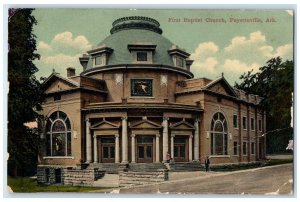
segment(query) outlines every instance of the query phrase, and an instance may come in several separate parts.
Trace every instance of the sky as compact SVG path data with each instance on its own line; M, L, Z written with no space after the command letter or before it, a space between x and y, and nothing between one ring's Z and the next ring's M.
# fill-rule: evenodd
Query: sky
M269 10L263 9L249 10L233 9L229 10L195 9L172 9L166 10L159 9L155 10L147 9L96 9L38 8L33 13L38 23L34 28L34 33L37 37L37 51L41 56L40 60L34 62L40 71L35 75L39 78L42 76L47 77L51 74L53 69L57 72L65 76L66 74L66 68L71 66L76 68L76 74L83 71L78 59L81 55L107 37L112 26L112 22L120 17L131 16L145 16L153 18L159 21L164 36L180 47L184 49L191 54L190 58L194 60L191 70L195 78L206 77L212 79L218 78L223 72L225 77L233 86L234 82L239 82L239 76L245 72L252 71L257 72L261 66L265 65L267 61L273 57L281 56L284 60L289 60L293 59L293 26L294 20L293 11L289 10ZM192 23L191 19L198 19Z

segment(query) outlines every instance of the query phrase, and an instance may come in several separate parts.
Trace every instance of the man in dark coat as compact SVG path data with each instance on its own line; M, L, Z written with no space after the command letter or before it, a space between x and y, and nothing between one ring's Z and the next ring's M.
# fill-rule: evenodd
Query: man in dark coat
M209 172L209 168L210 162L208 155L205 160L205 164L206 172Z

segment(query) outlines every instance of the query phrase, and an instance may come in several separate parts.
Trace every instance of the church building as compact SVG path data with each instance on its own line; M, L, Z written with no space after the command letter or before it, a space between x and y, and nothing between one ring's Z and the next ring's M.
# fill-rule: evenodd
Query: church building
M148 17L132 16L120 18L114 21L108 37L82 55L79 59L83 71L76 74L75 69L71 67L67 68L67 78L54 72L44 81L43 86L45 98L40 114L44 117L39 123L42 132L40 138L43 145L39 153L38 182L45 183L57 183L70 184L72 176L80 174L83 183L88 178L96 181L99 171L116 173L133 170L145 171L158 169L175 170L179 168L184 171L202 164L206 157L210 157L210 164L244 163L255 162L265 158L266 150L266 139L264 135L266 127L266 113L259 105L262 98L232 87L222 75L214 80L206 78L195 78L190 70L193 60L189 59L190 54L163 36L163 32L158 21Z

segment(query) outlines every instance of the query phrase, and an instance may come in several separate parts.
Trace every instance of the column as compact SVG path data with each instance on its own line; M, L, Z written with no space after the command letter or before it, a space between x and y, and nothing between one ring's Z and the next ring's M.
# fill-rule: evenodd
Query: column
M194 123L195 130L194 139L194 161L199 161L199 121L197 118Z
M163 162L166 162L167 161L168 145L168 119L169 118L165 117L164 116L162 125L163 127Z
M136 145L135 147L135 134L132 134L131 137L131 163L135 163L136 158L135 153L136 155L135 149Z
M122 117L122 163L128 163L128 145L127 128L127 117Z
M119 153L119 134L115 134L115 163L119 163L120 162Z
M88 119L86 119L86 163L90 163L92 159L90 158L92 158L91 155L91 138L90 127L91 123L90 125L90 120Z
M174 139L175 135L173 134L171 134L171 158L174 162Z
M192 159L192 140L193 136L191 134L189 137L189 160L191 163Z
M159 150L160 152L159 147L160 149L159 144L159 139L160 135L158 133L156 136L156 161L158 164L159 161L159 157L160 155Z
M97 137L98 136L94 135L94 163L97 163L98 161L98 157L97 142Z

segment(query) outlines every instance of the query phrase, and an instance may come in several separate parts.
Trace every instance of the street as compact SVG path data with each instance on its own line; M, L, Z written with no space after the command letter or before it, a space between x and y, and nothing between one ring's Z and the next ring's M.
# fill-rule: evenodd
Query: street
M159 184L140 186L141 187L123 188L117 191L122 194L242 194L265 195L293 195L293 164L284 164L282 165L274 166L231 172L211 172L198 176L171 181L167 181Z

